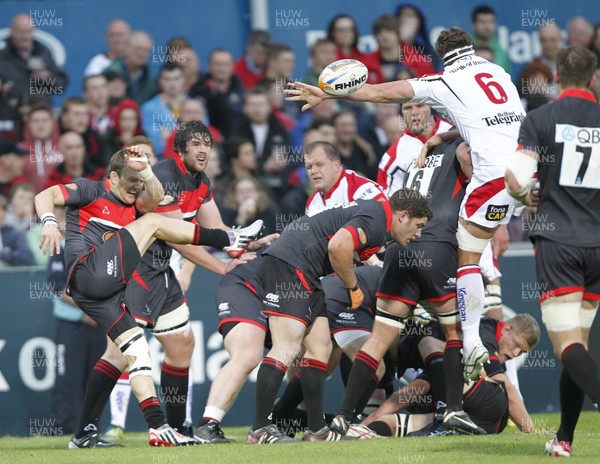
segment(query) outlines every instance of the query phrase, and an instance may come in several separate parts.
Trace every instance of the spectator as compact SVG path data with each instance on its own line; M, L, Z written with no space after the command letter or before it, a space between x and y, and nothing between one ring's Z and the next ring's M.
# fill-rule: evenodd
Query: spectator
M76 305L70 296L66 295L65 290L67 282L67 272L64 259L64 240L59 254L54 254L49 260L47 268L47 280L53 291L53 314L56 320L55 342L57 347L56 354L56 378L52 392L52 400L51 409L55 424L64 434L71 434L76 430L88 376L95 364L103 353L106 347L106 335L89 316L85 315ZM64 231L65 216L64 208L55 207L55 211L59 224L59 230Z
M386 121L390 120L396 123L396 127L400 127L397 123L400 112L400 104L393 104L375 103L375 113L368 123L361 126L359 130L360 135L370 144L378 160L382 157L385 152L401 133L398 133L396 137L389 139L388 134L384 128ZM397 131L391 131L394 133Z
M194 88L188 95L195 97L201 97L205 100L210 122L215 127L226 137L230 135L234 124L241 116L244 92L244 88L239 78L234 73L234 66L233 57L229 51L221 47L210 52L208 66L208 74L202 84Z
M335 43L337 48L337 55L336 59L345 59L349 58L361 61L369 69L369 77L367 82L371 84L381 83L385 81L378 61L372 58L369 54L358 51L358 42L359 36L357 26L355 20L350 15L342 14L334 17L329 23L327 33L327 38Z
M487 45L494 51L495 63L502 67L509 75L511 71L511 63L507 52L500 44L496 35L497 29L497 20L496 15L493 9L487 5L481 5L472 10L472 16L471 18L473 31L472 36L475 47L482 45Z
M66 88L68 82L66 74L55 62L49 50L42 44L33 38L34 23L28 14L18 14L12 19L9 36L4 49L0 51L0 77L4 83L11 83L10 93L21 102L26 101L34 90L36 98L49 102L49 96L62 94Z
M377 158L372 148L367 141L358 135L358 127L356 115L352 110L342 110L334 116L333 121L337 142L335 146L340 151L342 163L345 169L350 169L374 181L377 176Z
M122 75L114 71L106 71L102 74L107 78L107 86L109 98L109 107L115 107L122 101L127 97L127 83Z
M81 135L75 132L71 131L61 135L59 142L59 150L63 155L64 161L55 168L51 173L46 184L45 189L54 185L67 184L80 177L84 177L93 180L99 180L103 178L105 173L105 169L97 166L86 158L85 146Z
M311 127L314 121L319 120L331 120L333 116L338 108L337 102L333 99L325 100L319 105L299 114L296 120L293 131L290 134L293 147L299 147L303 145L303 140L305 132Z
M182 67L184 76L184 82L183 86L184 92L190 96L194 88L198 85L202 85L203 81L201 73L201 65L200 60L195 50L189 47L178 48L173 55L173 63L178 64Z
M576 16L569 21L567 25L567 46L574 45L579 45L585 48L589 48L591 47L594 34L594 30L590 22L589 22L584 18L580 16Z
M310 49L311 63L311 67L302 78L302 82L316 86L318 85L318 78L323 69L337 59L337 49L335 44L332 40L325 38L316 41Z
M174 140L179 126L184 123L198 120L204 122L211 134L214 143L220 143L222 140L222 135L218 129L208 123L208 121L206 109L201 99L191 98L184 101L182 106L180 115L178 121L178 127L172 130L165 144L164 151L164 159L174 156Z
M248 89L258 84L264 77L267 61L267 47L271 39L269 33L263 30L252 30L248 37L245 54L235 62L234 69L234 74L239 77L244 88Z
M220 211L222 209L224 197L226 193L226 189L221 179L223 173L222 166L222 154L219 144L213 144L209 153L209 159L204 173L209 177L211 183L213 194L213 198Z
M399 60L400 54L400 43L398 31L398 22L396 18L390 15L382 15L373 24L373 33L378 45L378 50L372 53L372 57L379 62L385 81L394 81L398 72L403 65Z
M121 75L127 84L127 97L134 99L140 105L154 96L156 92L156 86L151 74L151 70L147 62L152 51L153 43L152 38L146 33L142 31L134 31L129 35L123 57L115 59L105 71L114 71Z
M597 67L594 72L595 79L592 82L590 89L594 94L595 95L597 100L600 101L600 67Z
M34 258L28 246L24 233L15 229L11 226L5 224L5 220L7 213L7 208L8 200L4 195L0 195L0 267L15 266L30 266L34 264Z
M105 37L106 44L108 45L108 50L94 56L87 65L84 72L84 77L98 75L102 73L105 69L109 67L112 61L123 56L126 46L128 37L130 33L130 26L125 20L118 19L112 21L108 26Z
M256 176L257 160L255 147L251 140L237 136L233 136L225 140L223 147L224 155L228 168L225 174L221 177L221 181L225 189L228 189L234 180L246 176Z
M82 99L78 97L70 97L63 101L59 123L60 130L61 134L71 130L82 136L85 144L85 149L89 160L98 166L106 166L103 160L105 155L101 151L101 139L98 133L90 127L90 120L87 103Z
M288 45L280 43L271 43L267 48L267 62L265 74L265 79L272 80L281 81L280 85L285 85L289 80L293 78L293 74L295 65L295 55L292 49Z
M22 138L22 121L18 109L18 100L16 97L9 95L11 85L4 82L1 73L0 76L0 137L16 142L20 141Z
M11 189L10 200L4 224L12 227L21 232L27 232L35 221L34 203L33 200L36 193L32 185L26 182L16 185Z
M26 181L33 185L36 193L41 191L44 187L50 173L62 160L62 156L58 150L58 144L59 134L57 122L55 121L52 110L47 104L39 104L32 107L30 114L28 115L25 133L26 137L22 144L23 149L28 149L29 153L29 157L24 165L24 174Z
M397 6L396 15L398 22L398 31L401 47L401 52L400 61L407 66L416 77L426 74L434 73L438 63L437 56L429 40L427 31L425 18L422 12L416 6L407 4Z
M166 140L177 126L177 122L183 103L187 97L184 91L184 79L183 70L180 65L172 63L166 63L161 69L159 74L158 83L160 93L145 103L141 107L141 114L144 131L152 141L156 149L158 158L162 159Z
M533 62L524 67L520 75L518 88L524 109L528 112L541 106L551 101L550 96L551 91L552 75L550 69L540 62Z
M288 133L289 135L292 131L296 121L295 115L299 113L298 106L292 102L286 102L284 93L283 92L284 85L280 85L282 81L270 80L263 80L260 85L266 89L268 93L272 112Z
M23 174L23 156L29 153L20 147L15 143L5 139L0 139L0 195L8 196L13 186L25 182L25 178Z
M90 75L85 77L83 83L84 95L88 108L91 129L101 136L105 134L107 130L113 126L113 122L110 116L109 96L107 80L105 76L101 75Z
M114 128L107 131L102 141L103 147L102 152L106 155L103 160L102 167L106 166L111 156L117 151L122 148L134 137L139 135L143 135L141 115L140 110L136 102L130 99L125 99L115 108L113 117L115 122Z
M552 76L551 93L552 99L555 99L558 94L558 90L554 78L556 71L556 59L559 52L562 47L562 42L563 42L560 28L555 24L548 24L539 28L539 40L541 48L541 55L535 58L534 62L540 63L546 66L551 72Z
M594 27L594 34L590 49L596 56L599 64L600 62L600 23L597 23Z
M474 47L474 54L492 63L495 63L495 57L494 52L492 48L486 45L480 45L476 47Z
M233 181L224 199L224 207L222 211L223 221L228 224L236 224L244 227L261 218L264 222L264 234L268 234L275 233L277 228L277 218L279 211L277 206L268 196L260 182L252 176L243 176Z
M266 90L260 86L248 90L244 98L243 114L244 114L233 133L250 140L254 143L258 159L259 173L263 174L270 187L275 188L281 186L281 179L278 174L285 167L284 158L277 154L283 154L290 146L290 139L284 127L273 114L269 97Z
M156 153L155 148L151 140L147 137L143 135L138 135L131 138L123 147L126 148L133 146L138 145L142 148L148 159L148 164L153 167L158 161Z

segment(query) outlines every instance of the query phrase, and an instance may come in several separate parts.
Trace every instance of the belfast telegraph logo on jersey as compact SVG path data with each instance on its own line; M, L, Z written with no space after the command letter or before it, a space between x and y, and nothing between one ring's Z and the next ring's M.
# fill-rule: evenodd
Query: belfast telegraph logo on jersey
M508 111L506 112L500 112L493 116L489 117L483 117L482 120L486 123L488 127L497 125L502 124L509 126L513 123L521 123L525 118L526 114L518 114L513 111Z

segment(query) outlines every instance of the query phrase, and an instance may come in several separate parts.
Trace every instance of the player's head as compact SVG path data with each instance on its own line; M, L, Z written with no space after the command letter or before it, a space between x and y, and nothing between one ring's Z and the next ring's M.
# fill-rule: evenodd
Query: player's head
M538 342L540 337L540 329L536 320L530 314L519 314L505 322L501 331L501 335L499 341L499 357L501 362L517 357L521 354L534 348Z
M155 147L151 139L143 135L138 135L130 139L123 147L126 148L136 145L140 146L146 155L148 159L148 164L151 166L155 165L158 161L156 153Z
M557 56L556 81L562 90L569 88L580 88L587 89L593 85L594 71L597 64L597 59L593 52L578 45L572 45L565 49L560 50Z
M195 120L186 123L182 123L177 131L174 141L174 151L179 154L187 170L191 174L195 174L204 171L207 165L209 152L213 144L213 140L210 132L206 125L200 121Z
M392 211L392 224L390 232L392 239L401 245L406 245L411 241L420 237L423 228L433 217L433 213L426 198L417 191L410 189L400 189L393 194L389 200Z
M442 31L439 36L434 47L439 58L443 60L445 66L464 56L469 55L474 53L473 45L473 41L470 35L465 30L458 28L450 28Z
M127 165L127 159L128 149L121 149L114 154L111 158L107 169L109 182L111 192L123 202L127 204L134 204L142 190L143 184L140 174Z
M307 145L304 150L304 161L310 181L313 187L324 192L328 192L338 180L343 170L341 162L340 154L336 147L330 143L325 141L316 141Z
M403 118L406 126L410 132L416 135L423 135L429 132L433 128L431 110L429 106L425 103L406 102L402 106Z

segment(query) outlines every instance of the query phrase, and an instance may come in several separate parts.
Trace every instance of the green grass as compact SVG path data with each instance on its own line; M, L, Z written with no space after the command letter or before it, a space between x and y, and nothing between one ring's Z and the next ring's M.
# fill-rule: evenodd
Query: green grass
M548 434L523 435L513 427L509 427L500 435L477 437L456 436L450 437L375 440L339 443L302 443L286 445L250 446L244 444L247 428L225 428L225 434L238 442L230 445L210 445L180 448L149 448L146 434L129 433L123 443L125 448L105 450L66 450L69 437L38 437L22 438L8 437L0 438L0 463L12 464L27 463L74 463L125 464L142 463L147 464L170 463L251 463L256 464L329 463L360 464L364 463L409 464L416 463L463 464L467 462L477 464L502 462L512 464L549 462L543 453L544 444L552 436ZM582 463L598 463L600 454L600 417L594 412L582 413L578 426L572 461ZM555 413L534 415L534 421L539 428L557 427L558 417Z

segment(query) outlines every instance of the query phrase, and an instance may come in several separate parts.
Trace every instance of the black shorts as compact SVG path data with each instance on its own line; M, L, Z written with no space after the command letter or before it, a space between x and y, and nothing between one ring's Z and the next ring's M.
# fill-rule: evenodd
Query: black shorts
M279 259L269 255L264 255L259 270L259 279L262 283L264 292L263 303L263 313L292 318L309 327L319 316L327 317L324 308L324 294L321 288L307 280L303 273L289 264Z
M418 346L421 340L428 336L444 341L445 339L442 328L438 321L434 320L425 326L416 323L412 321L407 321L403 332L398 341L396 369L397 377L402 377L407 369L422 369L425 367L419 351Z
M141 259L137 244L127 229L122 228L104 243L91 249L89 253L80 259L71 272L68 288L69 293L80 308L98 324L113 340L127 330L136 326L135 321L127 309L124 300L124 291Z
M326 289L327 292L326 297L326 311L329 323L330 331L332 335L338 332L346 330L362 330L368 332L372 332L374 320L374 314L364 302L360 307L355 310L348 310L348 290L339 286L328 286Z
M542 238L535 238L535 258L538 288L535 296L539 293L540 302L550 297L576 292L584 292L584 299L595 300L600 300L600 251L600 247L586 248L563 244Z
M481 379L463 396L463 404L464 410L469 416L475 424L482 428L489 434L494 434L501 433L506 426L509 415L509 407L508 396L504 386L503 382L491 381L492 382Z
M131 313L145 328L153 329L159 317L171 312L185 303L186 299L184 294L171 267L164 272L147 267L143 262L134 272L131 280L125 291L125 303Z
M234 274L226 274L217 287L215 296L219 319L218 330L224 338L238 323L242 322L252 324L258 326L266 332L268 329L267 317L262 313L263 303L262 299L252 285L241 277Z
M423 300L433 303L441 303L455 297L456 291L457 247L451 243L423 241L416 240L407 246L402 246L396 243L389 246L385 254L383 274L381 279L377 297L381 298L401 301L410 306L415 306L418 302Z

